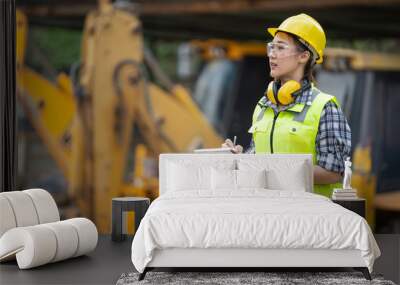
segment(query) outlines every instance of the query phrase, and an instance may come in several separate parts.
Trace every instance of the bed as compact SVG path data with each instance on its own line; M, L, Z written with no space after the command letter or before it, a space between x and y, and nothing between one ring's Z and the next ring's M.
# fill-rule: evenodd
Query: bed
M133 240L131 256L133 264L140 274L139 280L143 279L147 271L160 267L234 267L238 268L257 267L351 267L362 271L365 277L370 280L374 261L381 254L369 226L364 218L334 203L330 199L313 193L313 168L311 155L305 154L286 155L276 154L161 154L159 162L160 196L154 200L140 224Z

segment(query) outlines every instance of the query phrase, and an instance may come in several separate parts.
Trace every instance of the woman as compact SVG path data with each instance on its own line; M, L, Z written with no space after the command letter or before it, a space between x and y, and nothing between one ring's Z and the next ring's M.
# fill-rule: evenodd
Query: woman
M251 147L246 153L312 153L314 165L314 192L330 197L332 192L333 188L341 188L341 184L334 184L341 181L344 168L344 160L350 156L351 146L351 132L345 117L338 104L335 97L324 93L314 87L312 73L314 65L322 62L326 40L324 31L317 21L305 14L300 14L287 19L277 28L269 28L268 32L275 38L267 46L271 75L274 79L269 85L264 95L259 101L253 114L252 126L249 130L252 135ZM227 139L222 147L231 147L234 153L241 153L244 149L239 145L234 146L231 140Z

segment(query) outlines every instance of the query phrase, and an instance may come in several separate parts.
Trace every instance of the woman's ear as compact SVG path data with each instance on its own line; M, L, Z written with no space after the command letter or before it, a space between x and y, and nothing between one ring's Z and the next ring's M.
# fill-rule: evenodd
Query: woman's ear
M304 63L304 64L308 62L309 58L311 57L311 55L309 51L305 51L301 53L299 58L300 62L300 63Z

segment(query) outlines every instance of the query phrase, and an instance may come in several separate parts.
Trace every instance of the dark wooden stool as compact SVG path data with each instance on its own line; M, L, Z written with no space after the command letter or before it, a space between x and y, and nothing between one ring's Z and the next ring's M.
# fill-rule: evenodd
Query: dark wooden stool
M362 198L353 198L355 199L348 200L332 199L333 202L342 206L343 207L348 209L356 213L362 217L365 218L365 212L366 204L366 200Z
M135 214L135 225L136 231L139 226L140 222L144 216L150 204L150 199L142 197L118 197L112 199L112 241L121 241L125 240L126 236L123 232L123 216L125 212L133 211Z

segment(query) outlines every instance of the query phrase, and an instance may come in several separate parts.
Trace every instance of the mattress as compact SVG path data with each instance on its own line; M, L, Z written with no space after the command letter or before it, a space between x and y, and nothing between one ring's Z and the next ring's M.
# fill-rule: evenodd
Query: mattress
M308 192L261 189L242 189L238 191L231 191L209 192L192 190L176 192L168 192L154 200L145 216L141 222L132 244L132 261L137 271L142 272L152 259L156 250L177 248L182 249L219 249L223 248L270 249L306 249L359 250L368 269L372 272L374 260L380 255L380 251L369 227L364 218L332 202L328 198Z

